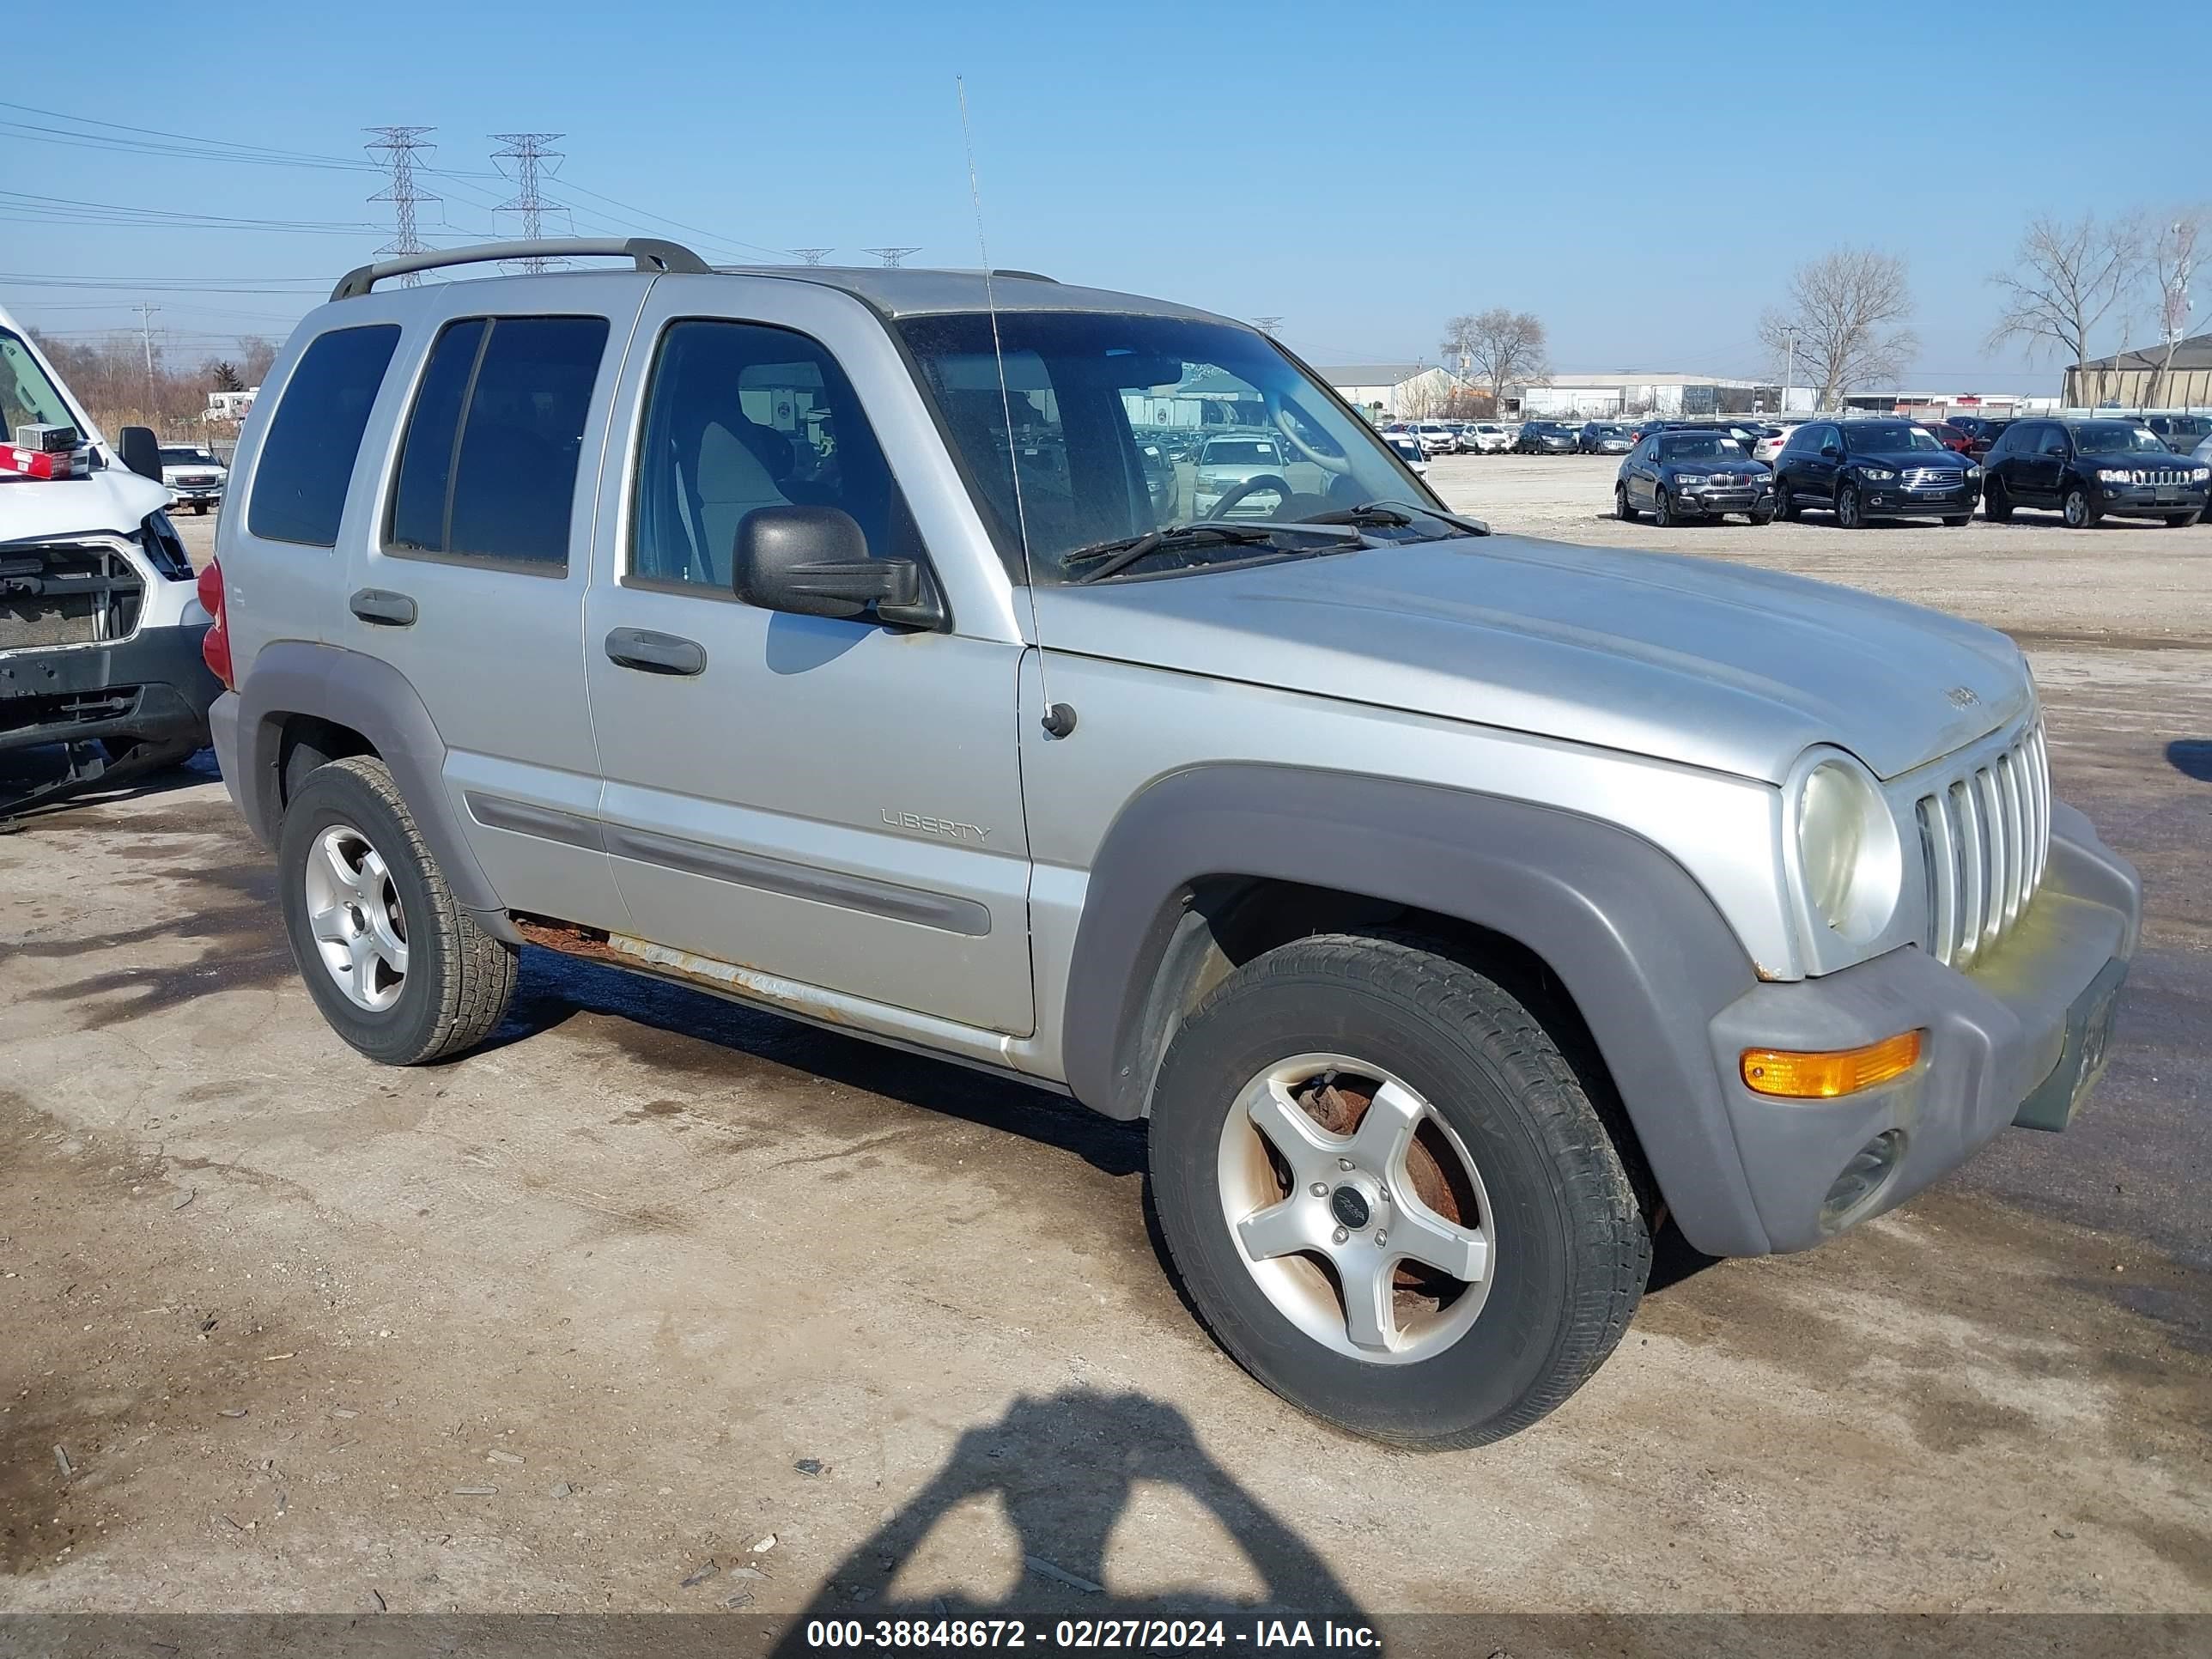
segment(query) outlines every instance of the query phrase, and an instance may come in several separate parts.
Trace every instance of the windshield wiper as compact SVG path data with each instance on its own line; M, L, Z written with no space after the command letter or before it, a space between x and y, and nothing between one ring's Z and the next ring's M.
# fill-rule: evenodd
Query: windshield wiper
M1253 521L1204 520L1163 526L1133 538L1124 538L1079 548L1061 556L1063 568L1103 560L1097 567L1073 579L1078 586L1111 577L1154 553L1201 539L1242 544L1264 544L1284 534L1324 537L1328 542L1346 546L1368 546L1368 539L1352 528L1305 521Z
M1415 514L1452 526L1462 535L1484 536L1492 533L1486 522L1412 503L1379 500L1315 514L1299 522L1323 525L1340 524L1402 527L1412 525Z

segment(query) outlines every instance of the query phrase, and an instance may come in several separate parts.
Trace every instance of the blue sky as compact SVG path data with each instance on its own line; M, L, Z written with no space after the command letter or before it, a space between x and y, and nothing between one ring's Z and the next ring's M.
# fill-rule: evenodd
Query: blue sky
M1319 363L1433 358L1448 315L1502 303L1544 318L1556 368L1756 373L1755 322L1798 261L1844 241L1882 247L1910 263L1923 387L2056 392L2057 371L1983 353L1996 302L1986 282L2037 209L2077 215L2203 192L2203 100L2160 81L2126 30L2109 31L2110 74L2079 61L2079 6L1915 7L1903 12L1764 6L1231 3L819 7L558 0L514 6L390 0L366 7L114 5L62 18L40 47L17 46L0 98L71 116L336 159L362 159L363 125L412 122L438 128L424 228L446 241L477 240L513 190L489 159L495 131L558 130L567 159L548 188L583 234L658 230L726 263L799 246L919 246L916 264L979 262L953 77L965 76L994 263L1175 297L1238 316L1281 315L1285 342ZM134 137L0 107L9 165L0 199L0 300L40 326L82 331L137 322L128 305L150 301L177 356L193 361L235 331L283 331L319 285L371 254L389 230L273 228L386 223L372 173L57 143L26 126ZM123 226L26 195L255 221L269 228ZM117 43L136 39L161 55L122 76ZM116 288L32 286L24 275L120 283ZM67 45L76 30L107 39L82 53Z

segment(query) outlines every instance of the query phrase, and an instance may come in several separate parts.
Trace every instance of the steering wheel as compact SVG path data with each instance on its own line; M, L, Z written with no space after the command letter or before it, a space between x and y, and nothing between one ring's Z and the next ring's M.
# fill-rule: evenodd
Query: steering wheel
M1273 489L1283 501L1287 501L1292 493L1285 479L1276 474L1259 474L1245 479L1235 486L1216 501L1208 516L1215 518L1225 517L1230 508L1243 501L1245 497L1263 489Z

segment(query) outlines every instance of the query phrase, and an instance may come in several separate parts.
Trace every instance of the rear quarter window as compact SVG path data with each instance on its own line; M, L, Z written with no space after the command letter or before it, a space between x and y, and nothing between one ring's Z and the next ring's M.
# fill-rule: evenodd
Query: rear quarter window
M304 352L281 394L257 464L248 514L248 532L258 538L325 547L335 546L352 473L370 414L400 336L397 325L376 325L331 331L316 338Z

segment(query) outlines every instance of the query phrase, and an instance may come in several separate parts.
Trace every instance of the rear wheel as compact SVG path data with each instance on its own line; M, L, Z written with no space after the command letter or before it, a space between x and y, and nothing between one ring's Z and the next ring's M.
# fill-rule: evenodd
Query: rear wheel
M1650 1265L1650 1235L1625 1164L1571 1068L1526 1006L1475 970L1401 939L1329 934L1294 942L1249 963L1217 987L1179 1033L1163 1067L1150 1127L1149 1191L1173 1265L1212 1333L1254 1376L1300 1407L1357 1433L1411 1448L1443 1449L1492 1441L1534 1422L1570 1396L1609 1354L1632 1317Z
M328 1023L349 1044L381 1064L416 1065L461 1052L485 1038L504 1017L518 976L516 951L483 932L455 900L385 763L372 757L356 757L320 766L310 772L285 809L279 848L280 890L289 939L304 981Z
M1863 528L1864 525L1858 489L1854 484L1846 483L1840 486L1836 495L1835 515L1839 527L1852 530Z
M2076 483L2067 486L2062 502L2062 515L2064 524L2070 528L2085 528L2094 525L2102 518L2102 512L2082 484Z
M1983 507L1984 517L1992 522L2004 522L2011 520L2014 507L2008 491L2002 480L1993 478L1988 481L1984 488Z
M1624 522L1635 523L1640 521L1641 513L1632 506L1626 483L1617 483L1615 492L1615 510L1617 518Z
M1797 517L1797 510L1789 483L1778 473L1775 483L1775 498L1774 516L1785 522L1794 521Z

